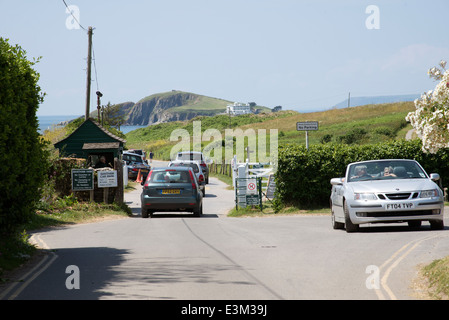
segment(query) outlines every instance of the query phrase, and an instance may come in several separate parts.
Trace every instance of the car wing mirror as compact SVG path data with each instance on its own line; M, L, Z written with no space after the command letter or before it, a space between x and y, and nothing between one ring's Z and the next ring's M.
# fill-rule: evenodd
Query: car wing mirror
M440 179L440 175L437 173L432 173L431 172L430 177L431 180L436 182L437 181Z
M344 181L344 178L332 178L330 182L333 185L342 185Z

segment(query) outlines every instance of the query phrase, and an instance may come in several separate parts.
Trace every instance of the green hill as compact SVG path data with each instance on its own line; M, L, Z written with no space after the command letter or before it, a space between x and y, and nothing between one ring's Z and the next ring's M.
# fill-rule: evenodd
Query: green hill
M224 130L228 128L255 129L267 129L267 135L270 129L278 129L278 139L279 145L288 143L299 144L305 144L305 132L296 131L296 122L319 121L319 131L309 131L309 144L328 143L367 144L405 138L406 132L412 127L404 120L407 113L416 109L413 102L399 102L339 109L333 109L321 112L305 113L300 113L293 111L285 111L274 113L243 115L230 118L226 115L219 115L211 117L196 117L187 121L178 121L167 123L163 123L132 131L126 135L128 148L141 148L155 152L157 157L168 159L169 152L175 143L169 141L171 132L176 129L186 129L191 135L193 121L201 121L201 130L214 129L220 130L224 139ZM211 142L206 141L202 143L203 147Z

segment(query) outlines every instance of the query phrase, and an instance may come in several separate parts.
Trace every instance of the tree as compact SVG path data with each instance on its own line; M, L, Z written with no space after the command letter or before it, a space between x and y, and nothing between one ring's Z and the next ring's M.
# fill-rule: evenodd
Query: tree
M18 45L14 46L10 45L8 39L0 38L0 170L0 236L14 232L16 227L26 221L34 212L35 207L40 199L43 183L48 167L48 154L46 150L46 144L38 132L38 123L36 112L44 97L38 84L39 75L32 67L40 60L28 61L26 57L26 52Z
M416 111L409 113L406 117L416 131L418 135L422 137L423 151L432 153L436 153L439 149L449 147L449 70L445 69L446 65L446 61L441 61L438 67L431 68L428 72L429 76L439 82L434 89L422 94L420 98L415 100Z
M104 108L103 115L105 124L116 127L117 127L118 131L125 121L125 116L121 110L121 106L120 104L112 105L109 101L108 104Z

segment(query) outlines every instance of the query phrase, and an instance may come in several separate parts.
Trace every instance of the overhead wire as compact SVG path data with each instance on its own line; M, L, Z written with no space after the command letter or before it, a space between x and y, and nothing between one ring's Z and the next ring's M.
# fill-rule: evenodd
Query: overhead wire
M95 52L93 46L93 42L92 45L92 51L94 67L95 75L95 81L96 83L97 91L99 91L98 78L96 64ZM72 11L67 4L65 0L62 0L64 4L67 9L67 11L84 31L89 31L81 25L78 19L74 16Z

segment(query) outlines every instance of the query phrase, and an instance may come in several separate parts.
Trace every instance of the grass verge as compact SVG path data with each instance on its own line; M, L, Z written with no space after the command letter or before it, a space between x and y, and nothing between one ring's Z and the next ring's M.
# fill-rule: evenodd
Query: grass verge
M254 217L277 216L302 215L330 215L330 208L318 208L302 209L294 207L285 207L276 213L271 201L264 201L262 204L262 211L259 206L254 206L243 208L232 208L228 214L229 217Z
M428 291L431 299L440 300L449 300L449 256L444 258L436 260L424 267L421 271L423 275L426 279L428 283L429 290Z

